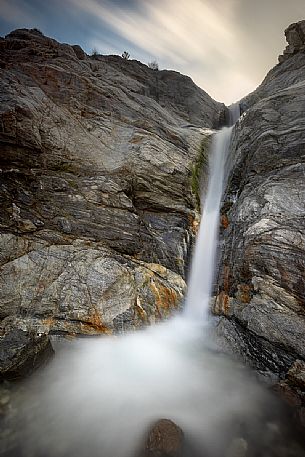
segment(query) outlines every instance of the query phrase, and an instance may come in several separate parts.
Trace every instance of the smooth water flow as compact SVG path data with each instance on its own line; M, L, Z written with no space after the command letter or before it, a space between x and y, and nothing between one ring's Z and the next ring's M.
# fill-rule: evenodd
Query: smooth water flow
M194 251L185 310L187 316L195 319L206 320L209 307L209 301L211 294L214 275L216 251L218 238L219 218L221 200L224 188L225 178L225 167L234 123L235 123L239 116L239 104L233 104L230 110L230 121L232 127L225 127L214 136L210 153L209 164L209 181L207 194L205 199L203 212L199 232ZM204 194L201 201L204 202Z

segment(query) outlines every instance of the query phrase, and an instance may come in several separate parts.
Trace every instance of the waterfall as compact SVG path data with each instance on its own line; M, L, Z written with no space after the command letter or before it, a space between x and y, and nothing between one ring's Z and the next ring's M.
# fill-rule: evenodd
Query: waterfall
M192 318L183 315L144 330L114 337L105 337L75 340L59 347L56 356L49 365L32 377L26 385L26 395L17 395L14 410L20 412L15 427L19 435L16 439L24 457L133 457L144 454L144 439L151 424L162 418L171 419L181 427L190 446L182 456L195 455L199 457L216 457L228 455L227 451L236 438L240 438L240 424L251 433L252 441L267 428L265 422L256 420L267 410L274 410L272 400L248 374L246 370L217 350L207 333L202 332L201 320L196 318L207 314L207 307L212 281L219 220L219 209L223 187L226 153L230 142L231 128L225 128L215 136L211 152L210 179L193 265L186 312Z
M203 209L202 218L196 243L193 258L186 302L185 315L192 319L206 320L208 315L209 301L211 295L214 275L217 243L218 239L219 217L221 200L224 188L225 176L225 166L234 124L239 116L239 105L236 103L231 106L229 110L229 116L231 127L225 127L215 134L212 142L209 160L209 178L208 189ZM201 201L205 200L203 195Z

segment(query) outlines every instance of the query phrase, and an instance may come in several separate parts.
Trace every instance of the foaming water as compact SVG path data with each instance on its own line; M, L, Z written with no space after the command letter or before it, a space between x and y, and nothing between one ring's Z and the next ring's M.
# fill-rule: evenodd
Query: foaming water
M20 420L27 425L26 432L22 439L24 456L62 457L66 456L81 457L131 457L136 456L146 431L151 423L161 418L169 418L179 424L192 444L196 456L220 456L236 432L236 424L242 424L250 430L253 436L257 433L256 424L262 423L262 411L266 403L271 401L266 394L254 381L245 369L229 360L208 345L203 336L203 328L184 319L177 318L164 324L128 335L76 341L59 353L48 368L31 380L23 406L25 416Z

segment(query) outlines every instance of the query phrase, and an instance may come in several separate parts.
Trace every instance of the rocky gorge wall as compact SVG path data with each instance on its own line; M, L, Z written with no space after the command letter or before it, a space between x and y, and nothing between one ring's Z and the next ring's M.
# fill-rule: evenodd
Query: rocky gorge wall
M305 229L305 35L299 32L305 29L305 21L289 26L286 32L289 51L279 58L280 63L272 69L258 89L241 101L241 106L245 112L235 127L230 160L232 164L222 210L223 225L220 243L222 247L217 295L212 309L215 314L221 316L218 323L217 332L225 348L240 356L273 383L277 383L277 388L291 404L298 406L301 420L305 422Z
M80 47L58 43L35 30L20 29L0 40L0 216L0 369L2 377L14 378L24 374L52 352L48 335L92 335L124 331L152 323L168 316L181 305L185 289L185 274L197 224L196 213L198 202L198 171L205 162L203 145L215 127L224 122L224 106L213 100L187 77L171 71L155 71L136 61L128 61L116 56L87 56ZM221 214L221 260L213 311L218 317L217 334L225 349L239 356L272 382L298 410L305 424L305 348L304 284L305 214L305 59L303 34L304 22L291 25L286 32L288 47L277 66L270 71L258 89L239 102L244 113L235 128L230 156L231 168Z
M185 288L185 273L196 224L196 163L202 163L202 142L217 123L224 105L215 102L189 78L172 71L156 71L139 62L125 60L117 56L87 56L80 47L61 44L45 36L38 30L19 29L0 39L0 198L1 202L0 217L0 370L3 377L17 377L26 365L31 368L44 350L50 350L48 335L90 335L122 331L155 322L169 315L180 306Z

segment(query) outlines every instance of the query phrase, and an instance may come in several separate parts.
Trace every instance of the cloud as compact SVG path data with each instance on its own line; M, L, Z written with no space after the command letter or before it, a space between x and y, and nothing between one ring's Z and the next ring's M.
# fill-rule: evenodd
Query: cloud
M16 27L35 26L38 21L38 17L33 10L26 2L18 0L1 0L0 17L2 20Z
M172 0L158 0L152 1L142 0L138 10L130 10L105 2L101 3L97 0L89 0L85 2L81 0L69 0L76 6L104 22L123 37L139 46L152 54L171 59L175 63L185 63L193 58L202 59L215 50L215 38L229 45L234 43L234 37L224 19L210 6L200 0L188 0L188 2ZM225 45L220 52L226 59L231 56Z
M44 30L49 30L60 39L66 36L73 39L77 36L88 51L94 47L101 51L121 54L126 48L133 57L146 62L156 59L160 67L177 70L192 77L194 81L216 99L228 104L238 99L255 89L270 68L276 64L278 56L285 46L283 31L288 24L303 18L304 0L258 0L169 0L64 0L52 0L45 2L38 0L1 0L0 18L14 26L40 27Z
M215 8L209 1L195 0L157 0L153 1L142 0L137 9L128 8L94 0L89 0L85 2L81 0L71 0L73 6L90 14L104 23L122 37L146 52L152 58L156 58L160 63L191 75L203 88L222 100L225 94L220 86L215 91L215 84L211 82L216 79L218 83L227 85L227 81L224 77L224 67L228 66L229 72L234 73L231 69L235 64L235 57L232 51L237 45L235 35L230 22L230 18L235 1L226 1L227 9ZM246 83L247 90L250 84ZM227 10L227 16L223 13Z

